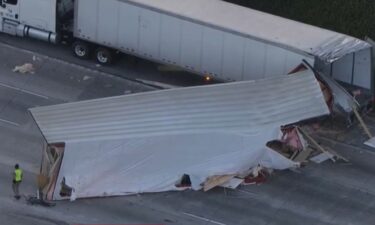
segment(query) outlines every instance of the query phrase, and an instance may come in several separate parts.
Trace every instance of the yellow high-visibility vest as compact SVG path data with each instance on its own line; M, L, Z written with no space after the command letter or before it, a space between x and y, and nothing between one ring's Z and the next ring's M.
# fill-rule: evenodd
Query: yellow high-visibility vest
M14 174L14 180L17 182L21 182L22 180L22 173L23 173L21 169L15 169Z

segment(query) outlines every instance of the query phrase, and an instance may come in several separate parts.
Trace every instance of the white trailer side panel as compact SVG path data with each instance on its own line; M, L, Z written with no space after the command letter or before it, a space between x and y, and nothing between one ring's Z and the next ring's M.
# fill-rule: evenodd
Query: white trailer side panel
M96 0L80 0L75 2L75 19L74 24L75 22L74 31L74 36L85 40L96 42L97 40L97 28L98 20L99 18L97 14L98 12L98 5L100 1Z
M160 60L159 56L160 36L161 14L150 10L144 9L140 9L140 21L139 52L143 56L151 59ZM175 32L173 29L169 32Z
M140 28L139 21L140 9L131 5L127 4L120 4L118 8L119 8L119 18L120 22L118 28L118 44L121 50L126 52L135 53L139 51L139 32Z
M373 82L372 68L372 48L367 48L350 54L343 57L332 63L325 63L320 60L316 60L315 67L317 70L323 73L328 76L330 76L339 81L352 85L370 90L372 89Z
M162 14L161 19L160 52L160 56L162 61L165 63L172 64L177 65L175 64L180 64L181 48L180 44L181 40L181 21L173 17L167 15L163 15ZM172 30L176 32L168 32Z
M371 61L372 50L370 49L365 49L355 53L355 59L353 75L353 85L359 86L361 87L365 87L370 90L372 85L371 76L367 76L367 74L371 74L371 70L372 70L371 66L372 60Z
M203 33L202 54L202 70L203 74L219 77L222 75L222 69L223 47L223 38L224 34L222 31L208 27L204 27Z
M266 57L266 61L265 72L266 77L271 77L276 76L282 74L287 74L284 72L286 69L286 59L289 52L281 48L272 46L271 45L267 45ZM294 66L298 66L298 63L297 65Z
M187 21L182 21L181 24L182 29L181 42L181 66L192 71L200 73L201 69L202 46L203 30L203 26Z
M97 36L97 41L98 43L106 46L117 47L117 39L118 35L117 35L119 26L120 26L118 17L119 15L118 10L118 4L117 0L107 0L105 1L99 1L98 3L98 7L99 9L97 13L99 14L95 17L100 18L97 22Z
M289 72L300 64L303 58L313 62L313 57L282 48L275 45L250 38L250 37L182 17L166 13L150 8L130 3L126 1L112 0L77 0L76 6L77 10L76 35L79 38L135 55L158 62L179 66L196 73L204 75L210 75L223 80L253 80L270 76L279 76Z
M263 43L259 43L253 40L247 38L245 47L244 68L244 77L243 75L244 80L259 79L264 78L265 72L265 67L266 53L267 45Z
M224 77L230 77L234 80L243 80L244 60L245 48L246 39L237 35L229 34L231 33L226 33L224 36L224 40L223 49L224 53L223 56L222 73Z
M353 64L353 54L348 54L350 55L347 55L333 63L332 68L332 75L334 79L338 80L343 82L350 83L352 82Z

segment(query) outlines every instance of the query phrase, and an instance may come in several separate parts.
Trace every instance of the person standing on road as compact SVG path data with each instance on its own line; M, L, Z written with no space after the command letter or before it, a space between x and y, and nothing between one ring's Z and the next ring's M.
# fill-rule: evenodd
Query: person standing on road
M13 187L14 196L17 200L20 199L19 188L20 184L22 181L23 176L23 172L20 168L18 164L16 164L13 176L13 182L12 189Z

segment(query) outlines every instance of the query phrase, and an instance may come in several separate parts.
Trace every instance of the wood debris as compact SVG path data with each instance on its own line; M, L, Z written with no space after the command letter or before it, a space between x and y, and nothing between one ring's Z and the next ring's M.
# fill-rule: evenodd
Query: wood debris
M224 184L229 181L235 177L235 175L216 175L218 176L213 176L207 179L203 186L203 189L206 193L206 191L210 190L215 187Z

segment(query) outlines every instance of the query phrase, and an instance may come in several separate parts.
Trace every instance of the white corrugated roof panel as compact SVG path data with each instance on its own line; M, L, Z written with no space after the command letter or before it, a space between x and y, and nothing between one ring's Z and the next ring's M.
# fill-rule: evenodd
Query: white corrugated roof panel
M350 52L365 48L370 48L369 44L363 41L346 35L309 25L258 11L219 0L125 0L119 0L125 2L130 2L134 4L139 4L144 6L184 17L189 19L219 27L253 37L254 38L281 45L310 54L329 59L340 57Z
M49 143L116 139L151 136L215 132L241 134L253 134L268 126L283 125L329 113L317 81L310 70L293 75L255 81L238 82L214 85L173 89L106 98L65 104L30 109L32 114Z

